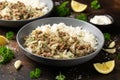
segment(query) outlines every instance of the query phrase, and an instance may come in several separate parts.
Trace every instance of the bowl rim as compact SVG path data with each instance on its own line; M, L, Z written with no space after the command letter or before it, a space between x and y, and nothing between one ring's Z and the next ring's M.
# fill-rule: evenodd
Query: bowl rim
M54 5L53 0L50 0L52 6L51 7L50 9L48 6L49 11L48 9L48 12L43 15L36 18L29 19L23 20L25 19L21 20L8 20L0 19L0 21L13 22L22 22L27 21L31 21L44 17L50 13L53 9Z
M18 32L16 36L16 39L19 46L19 47L22 48L24 51L36 57L38 57L43 59L47 59L47 60L55 60L55 61L71 61L71 60L78 60L78 59L82 59L92 55L91 56L96 53L96 55L99 53L100 50L102 49L103 46L105 41L104 39L104 36L102 32L100 29L93 25L92 24L85 21L79 20L78 19L70 18L69 17L49 17L49 18L38 19L40 19L30 22L22 27ZM44 20L44 19L55 19L58 18L59 19L60 18L60 19L72 19L77 21L81 21L83 23L91 25L93 28L97 29L100 33L102 35L102 39L103 41L102 40L101 47L99 49L96 49L95 51L89 54L85 55L85 56L81 56L81 57L70 58L70 59L54 59L55 58L41 57L42 56L36 55L28 51L28 50L25 49L23 46L24 46L20 44L18 39L19 34L27 25L31 24L37 21L39 21L39 20ZM97 53L96 52L97 52ZM25 54L25 53L24 54Z

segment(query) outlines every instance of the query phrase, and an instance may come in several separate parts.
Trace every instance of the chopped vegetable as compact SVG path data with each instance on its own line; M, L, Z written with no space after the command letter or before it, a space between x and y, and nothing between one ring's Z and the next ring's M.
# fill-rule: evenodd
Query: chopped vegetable
M65 80L66 77L62 74L60 72L60 74L56 76L56 80Z
M14 38L14 32L10 31L6 33L6 38L10 40Z
M0 49L0 64L4 64L10 61L10 60L14 58L14 54L13 51L5 46L1 46Z
M83 13L80 14L80 15L76 17L76 18L80 20L87 21L87 15Z
M70 13L70 9L66 6L70 3L67 1L64 2L60 5L55 7L55 13L58 14L56 15L61 17L68 16Z
M111 36L109 33L104 33L104 36L105 40L110 40Z
M91 8L94 9L99 9L101 7L99 3L99 0L93 0L91 3Z
M41 73L41 70L38 68L36 68L36 69L30 72L30 78L36 79L40 77Z

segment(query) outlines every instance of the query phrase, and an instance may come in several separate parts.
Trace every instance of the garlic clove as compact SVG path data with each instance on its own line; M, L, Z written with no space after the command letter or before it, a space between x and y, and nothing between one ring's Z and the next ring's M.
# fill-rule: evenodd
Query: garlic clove
M109 44L108 48L113 48L115 45L115 41L113 41Z
M22 61L21 60L17 60L16 62L15 60L14 67L17 69L19 69L22 64Z
M115 54L114 53L116 52L116 48L112 48L114 49L102 49L105 51L109 53Z

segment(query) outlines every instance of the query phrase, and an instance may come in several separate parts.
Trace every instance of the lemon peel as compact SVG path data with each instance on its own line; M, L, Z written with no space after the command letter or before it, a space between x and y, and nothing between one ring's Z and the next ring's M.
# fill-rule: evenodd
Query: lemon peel
M74 12L84 12L82 11L86 10L87 6L86 4L81 3L74 0L72 0L71 3L71 7Z
M111 60L106 62L100 63L94 63L93 65L96 70L97 71L102 74L107 74L113 71L113 70L115 66L115 60Z
M0 46L1 46L5 45L9 43L9 40L5 37L1 35L0 36Z

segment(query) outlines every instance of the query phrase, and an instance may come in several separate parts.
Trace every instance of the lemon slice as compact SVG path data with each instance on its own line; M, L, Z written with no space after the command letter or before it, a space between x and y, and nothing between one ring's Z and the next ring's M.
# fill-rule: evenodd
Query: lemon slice
M0 46L7 45L5 44L9 43L9 40L3 36L1 34L0 36Z
M76 12L80 12L84 11L87 7L87 5L76 1L74 0L71 1L71 6L72 10Z
M100 73L104 74L108 74L108 73L112 72L115 66L115 62L116 61L113 60L109 61L101 63L94 63L93 65L96 70Z

